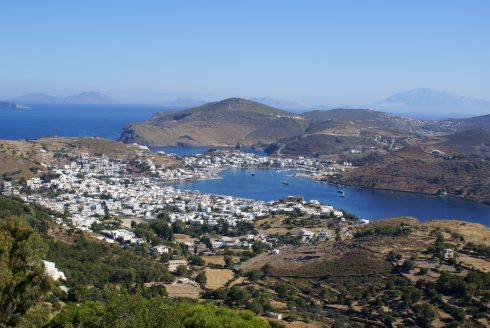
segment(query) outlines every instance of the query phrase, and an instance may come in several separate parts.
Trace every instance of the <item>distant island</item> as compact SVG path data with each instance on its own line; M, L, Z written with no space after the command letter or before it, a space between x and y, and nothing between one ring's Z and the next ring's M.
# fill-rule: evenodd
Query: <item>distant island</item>
M417 88L396 93L381 101L365 105L368 107L387 112L407 115L408 114L426 117L431 114L438 113L445 113L451 117L464 117L470 115L481 115L490 113L490 100L476 99L447 92L433 90L428 88Z
M31 107L26 106L16 103L4 101L0 101L0 109L26 109Z
M65 97L58 97L46 94L40 93L32 93L26 94L15 99L15 101L26 103L35 103L58 104L110 104L116 102L109 96L99 92L84 92L82 93L76 94Z

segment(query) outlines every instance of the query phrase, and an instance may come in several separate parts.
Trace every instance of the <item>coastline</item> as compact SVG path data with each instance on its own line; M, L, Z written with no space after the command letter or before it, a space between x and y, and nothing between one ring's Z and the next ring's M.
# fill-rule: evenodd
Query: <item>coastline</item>
M352 188L367 190L375 190L405 193L423 195L442 198L450 198L467 201L487 206L490 206L490 203L479 201L473 199L460 196L452 194L443 195L435 193L431 193L418 191L409 190L395 189L386 188L372 187L368 187L349 184L342 183L342 185L347 187ZM322 180L315 177L310 178L317 182L324 183L335 185L335 184L340 184L326 180Z

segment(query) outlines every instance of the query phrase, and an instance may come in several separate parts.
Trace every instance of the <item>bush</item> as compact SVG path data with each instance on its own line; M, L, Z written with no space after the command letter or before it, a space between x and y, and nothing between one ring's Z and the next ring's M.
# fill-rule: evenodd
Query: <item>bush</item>
M47 326L51 328L74 327L99 327L103 328L122 327L137 327L158 328L162 327L189 328L225 327L234 328L255 328L266 328L270 327L269 323L261 318L257 318L252 311L238 311L223 307L218 307L211 304L197 304L189 302L173 302L160 297L147 299L140 295L130 295L124 292L113 292L105 297L107 301L87 301L77 305L73 304L67 305Z
M417 304L414 308L414 313L415 319L418 324L423 327L429 327L436 316L436 312L433 306L427 303L420 303L422 304Z
M414 267L414 262L410 260L405 260L400 268L401 272L405 273L409 273Z

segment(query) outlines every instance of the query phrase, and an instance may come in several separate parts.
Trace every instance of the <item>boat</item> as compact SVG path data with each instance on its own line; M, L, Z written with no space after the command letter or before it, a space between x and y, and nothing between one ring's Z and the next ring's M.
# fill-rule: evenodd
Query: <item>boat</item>
M252 172L251 175L254 176L257 174L254 172Z
M345 195L344 190L339 190L341 189L337 190L337 194L338 193L342 196L344 196Z
M288 181L287 180L283 180L282 183L284 185L289 185Z

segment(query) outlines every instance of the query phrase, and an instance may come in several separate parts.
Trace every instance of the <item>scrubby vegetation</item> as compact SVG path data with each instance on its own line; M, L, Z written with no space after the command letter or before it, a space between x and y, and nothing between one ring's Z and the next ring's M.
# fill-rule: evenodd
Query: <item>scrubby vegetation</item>
M462 256L484 261L488 245L465 242L466 235L442 228L433 228L404 220L358 226L347 220L341 224L353 232L350 237L344 230L342 240L312 241L306 242L286 229L269 234L274 238L271 245L261 241L252 242L250 250L226 248L213 255L188 249L178 242L166 210L155 220L131 223L140 236L147 236L150 245L162 243L171 247L169 253L159 254L150 251L148 246L124 246L102 242L91 236L51 222L51 216L62 217L61 213L51 213L39 205L27 204L19 199L0 197L0 286L2 290L0 297L0 326L45 327L267 327L279 325L257 318L273 312L282 313L285 321L302 321L336 327L403 326L429 327L433 325L470 326L485 324L490 300L490 274L459 262L459 255L445 258L444 251L451 248ZM193 280L200 302L172 298L170 282L177 277ZM41 259L53 261L67 276L68 293L62 292L58 284L45 277ZM216 289L209 289L209 268L220 270L227 268L233 278ZM282 216L280 224L298 229L296 224L307 217L302 214ZM177 266L177 271L170 275L164 262L172 258L187 259L189 266ZM316 218L332 232L341 222L333 218ZM210 233L200 235L200 242L205 245L211 244ZM248 270L244 263L258 261L259 265ZM280 247L280 254L271 254L270 247ZM264 218L259 224L272 222L273 218ZM285 256L285 265L281 265L281 256ZM316 225L313 218L308 224Z
M486 258L490 260L490 246L489 246L482 244L476 244L469 242L463 247L464 251L467 251Z
M160 297L151 297L145 298L142 294L132 295L125 292L110 292L103 301L86 301L79 304L71 304L65 307L46 327L53 328L72 326L83 327L138 327L159 328L163 327L182 328L219 327L242 328L263 328L270 327L267 321L256 317L252 311L235 311L224 307L220 307L210 304L198 304L185 301L173 301Z
M18 326L23 327L187 327L271 327L267 321L256 317L252 311L238 311L209 304L199 304L188 301L173 301L164 297L166 293L164 286L145 287L138 283L164 280L169 277L165 267L157 262L134 251L100 243L80 235L71 235L67 230L63 235L66 239L62 241L58 240L50 234L50 216L46 210L36 205L26 205L20 200L0 197L0 327ZM45 274L42 259L50 259L70 277L67 282L71 287L68 293L63 293L55 282Z

